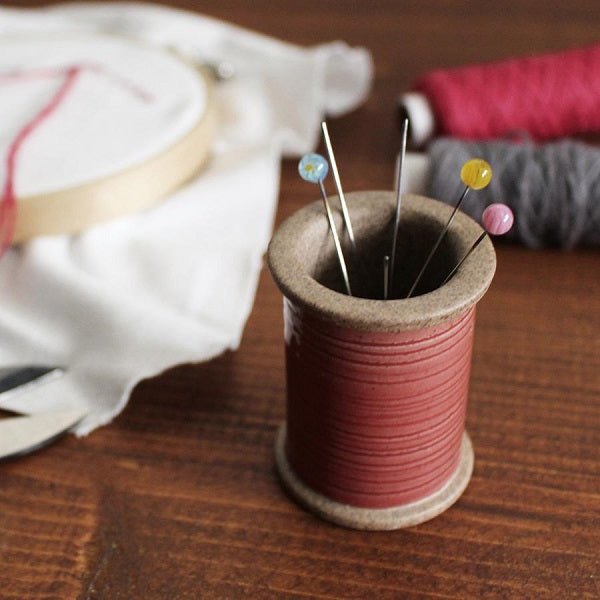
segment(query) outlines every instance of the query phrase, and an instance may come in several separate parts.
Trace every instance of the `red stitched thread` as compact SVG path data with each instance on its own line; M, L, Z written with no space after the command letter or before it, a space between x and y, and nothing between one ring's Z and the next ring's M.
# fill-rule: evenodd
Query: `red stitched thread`
M553 139L577 134L600 131L600 112L597 107L600 94L600 78L596 76L600 69L600 44L590 47L536 56L512 59L486 64L431 71L417 80L413 88L425 94L432 106L439 134L471 139L486 139L503 136L518 131L527 132L535 140Z
M16 222L16 199L14 191L14 179L17 155L22 145L28 137L59 105L73 85L80 71L76 66L67 70L65 80L51 99L19 132L9 146L6 158L6 179L3 190L0 212L0 256L2 256L11 245L14 234Z
M50 100L17 134L9 146L5 160L6 168L6 177L0 202L0 257L2 257L11 244L14 237L16 222L16 197L14 187L14 180L18 153L23 144L36 128L56 110L72 88L79 74L85 69L102 74L118 85L126 89L142 101L149 102L155 98L150 93L116 74L110 72L100 65L90 64L84 64L57 69L49 68L34 69L27 71L13 71L0 74L0 81L14 81L49 78L64 74L65 80Z

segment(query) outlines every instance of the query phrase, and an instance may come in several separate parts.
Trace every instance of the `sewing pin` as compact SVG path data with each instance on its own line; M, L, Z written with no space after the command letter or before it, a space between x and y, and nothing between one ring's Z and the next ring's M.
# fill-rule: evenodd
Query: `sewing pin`
M325 143L334 178L337 191L341 206L344 223L352 246L352 250L355 257L357 256L356 252L356 244L353 230L347 205L345 199L337 166L326 122L324 120L321 125Z
M330 230L333 237L335 247L348 296L352 296L346 263L343 254L340 241L335 224L323 182L328 173L329 168L326 159L320 155L313 152L302 157L298 165L298 170L300 175L305 181L318 184L320 189Z
M396 184L396 204L395 219L393 235L391 255L391 260L389 274L389 278L393 283L394 277L395 261L397 244L397 240L400 220L401 205L402 172L406 151L408 127L409 123L408 119L404 119L402 133L402 137L401 150L396 163L395 186Z
M462 265L484 239L488 235L498 236L507 233L511 228L514 221L514 217L512 211L507 205L500 203L493 203L486 208L482 215L482 222L484 230L471 247L453 269L442 283L443 286L450 280Z
M383 299L387 301L389 294L390 267L390 259L389 255L385 255L383 259Z
M408 293L407 298L411 297L441 242L468 193L471 189L476 190L485 188L491 180L492 176L492 170L490 165L485 160L474 158L465 162L461 169L460 176L465 188L454 208L448 221L438 237L423 266Z

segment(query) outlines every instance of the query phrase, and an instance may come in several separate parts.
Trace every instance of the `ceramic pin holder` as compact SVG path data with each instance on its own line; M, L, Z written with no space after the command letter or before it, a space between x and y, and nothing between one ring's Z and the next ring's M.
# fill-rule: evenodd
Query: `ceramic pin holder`
M347 296L321 202L312 203L291 216L275 233L268 250L269 269L284 297L284 335L286 348L287 416L277 435L275 451L276 463L283 484L297 501L324 519L352 528L382 530L416 525L440 514L458 499L470 481L473 465L473 448L464 427L468 392L476 302L484 295L493 277L496 261L492 243L487 238L448 283L439 285L483 230L464 213L458 213L413 297L404 299L437 236L449 218L452 208L435 200L408 194L404 195L396 258L396 269L389 300L382 300L382 258L389 250L395 211L394 192L364 192L347 194L359 256L348 255L354 296ZM344 231L339 213L335 215L339 231Z

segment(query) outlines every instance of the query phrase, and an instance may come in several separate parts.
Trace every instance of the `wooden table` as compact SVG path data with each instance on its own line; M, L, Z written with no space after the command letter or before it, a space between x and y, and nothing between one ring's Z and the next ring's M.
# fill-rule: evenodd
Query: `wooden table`
M289 499L280 487L274 470L273 447L275 431L284 417L284 369L280 295L265 269L241 348L207 364L182 366L138 386L122 416L84 439L67 438L37 454L0 465L0 598L51 599L317 598L600 598L600 255L597 250L535 251L500 243L495 283L479 306L467 426L475 447L476 461L472 482L456 505L441 516L417 527L393 532L367 533L337 528L310 515ZM285 1L189 2L173 3L307 46L337 38L373 51L377 75L371 97L361 109L329 124L347 190L390 187L399 138L394 115L394 97L424 70L597 42L600 22L597 0L570 2L525 0L490 3L423 0L419 2ZM314 197L296 175L296 161L283 163L278 222Z

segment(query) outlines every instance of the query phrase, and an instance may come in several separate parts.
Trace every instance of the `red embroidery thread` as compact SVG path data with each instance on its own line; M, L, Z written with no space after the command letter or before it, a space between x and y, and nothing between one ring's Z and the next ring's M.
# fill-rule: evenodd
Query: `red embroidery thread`
M12 243L15 231L17 212L17 204L14 183L18 154L23 144L27 139L52 113L56 111L73 86L81 72L85 70L105 75L114 83L126 89L143 102L149 102L154 99L152 94L116 74L108 72L102 65L88 64L83 64L64 68L54 69L50 68L34 69L27 71L13 71L5 73L0 73L0 82L5 81L9 82L36 79L44 79L64 75L64 81L47 104L20 130L9 146L5 161L6 169L6 177L0 201L0 256L1 258Z

